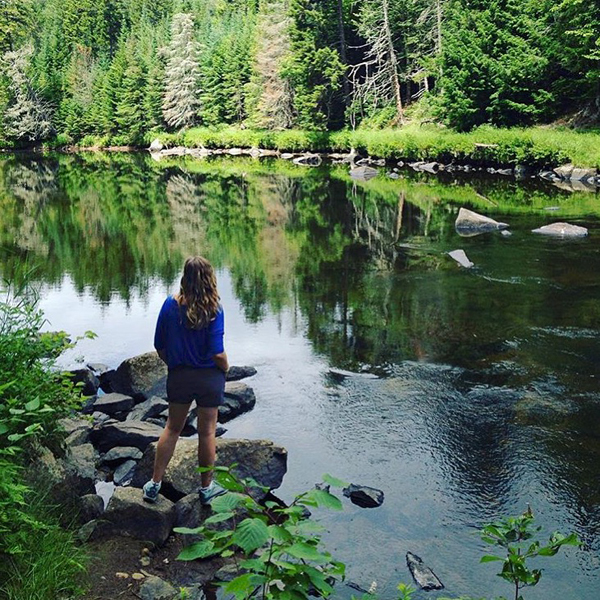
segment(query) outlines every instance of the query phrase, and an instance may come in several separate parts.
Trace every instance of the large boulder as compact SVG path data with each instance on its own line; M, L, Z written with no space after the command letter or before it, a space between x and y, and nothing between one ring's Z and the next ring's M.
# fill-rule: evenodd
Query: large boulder
M156 503L152 504L143 501L141 490L133 487L117 487L102 517L103 522L98 533L104 536L122 535L162 545L169 537L174 523L175 515L175 508L173 503L160 494Z
M218 419L221 424L231 420L239 415L249 411L255 406L256 398L252 388L243 383L237 382L226 382L224 397L225 403L219 407L219 414Z
M150 443L158 440L163 430L160 426L148 422L136 421L118 422L111 420L93 428L90 434L90 439L100 452L107 452L113 448L119 446L129 446L137 448L144 451Z
M135 447L114 447L105 454L100 460L101 464L116 465L129 460L138 460L142 458L143 452Z
M77 369L69 371L69 379L80 389L83 396L93 396L97 392L100 385L98 377L88 368L84 368L82 369Z
M509 227L508 224L496 221L488 217L467 209L461 207L455 223L455 228L460 235L471 235L485 232L505 229Z
M532 230L533 233L562 238L573 237L579 238L587 236L588 232L587 228L566 223L560 222L551 224Z
M251 477L263 486L273 489L280 487L287 468L287 453L286 449L267 440L225 439L219 438L216 442L217 451L216 465L229 466L236 463L235 472L241 478ZM180 439L163 479L163 492L175 500L197 491L200 483L200 475L198 471L197 441ZM151 478L157 444L153 443L148 446L138 466L132 482L133 486L140 487Z
M363 181L367 181L377 176L379 171L375 168L367 166L359 166L357 167L351 168L350 173L351 178L356 180Z
M124 360L119 366L110 380L111 391L132 396L137 400L142 401L153 396L166 396L166 385L167 367L156 352L150 352Z

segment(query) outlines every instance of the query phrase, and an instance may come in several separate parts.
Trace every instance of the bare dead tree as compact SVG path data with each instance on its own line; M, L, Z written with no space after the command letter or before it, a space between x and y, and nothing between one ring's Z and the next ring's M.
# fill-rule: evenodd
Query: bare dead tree
M393 103L396 110L396 115L392 124L404 124L404 114L398 68L398 60L394 44L389 15L389 0L367 0L363 4L359 26L359 31L366 41L366 47L365 60L353 66L349 72L354 85L354 98L361 106L370 103L377 106Z

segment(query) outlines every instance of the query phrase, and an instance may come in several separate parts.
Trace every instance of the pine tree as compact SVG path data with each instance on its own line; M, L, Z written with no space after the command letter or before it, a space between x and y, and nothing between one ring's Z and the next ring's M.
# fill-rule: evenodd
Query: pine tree
M164 52L167 59L165 74L165 94L163 102L163 117L168 126L175 129L190 127L197 119L200 106L199 97L199 83L200 72L198 62L198 45L194 38L194 22L193 15L186 13L178 13L173 16L171 31L171 40Z

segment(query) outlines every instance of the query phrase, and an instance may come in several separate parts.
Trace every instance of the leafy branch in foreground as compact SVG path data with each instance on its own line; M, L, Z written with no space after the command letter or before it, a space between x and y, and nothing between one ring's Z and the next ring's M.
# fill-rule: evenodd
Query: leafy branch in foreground
M335 560L321 545L322 526L307 518L309 506L342 510L341 500L329 492L329 486L346 487L347 483L327 475L322 476L325 486L312 489L297 496L289 507L267 499L263 506L254 499L256 490L269 491L250 479L239 480L228 467L216 467L215 477L230 493L214 499L211 505L214 513L196 529L176 528L175 532L193 535L201 535L202 539L185 548L179 556L179 560L193 560L215 555L234 558L240 574L230 582L222 584L225 592L234 595L237 600L255 597L260 599L301 600L313 595L326 598L332 593L334 582L344 579L345 565Z
M527 586L536 586L540 579L542 574L541 569L530 569L528 563L531 559L541 556L555 556L563 545L580 546L581 542L575 532L565 536L557 532L552 534L547 545L543 546L539 540L533 538L542 528L533 526L534 515L529 507L521 516L505 518L485 526L481 533L483 541L504 548L506 556L488 555L483 556L480 562L484 563L498 561L503 563L501 571L498 575L515 586L515 600L523 600L519 590Z

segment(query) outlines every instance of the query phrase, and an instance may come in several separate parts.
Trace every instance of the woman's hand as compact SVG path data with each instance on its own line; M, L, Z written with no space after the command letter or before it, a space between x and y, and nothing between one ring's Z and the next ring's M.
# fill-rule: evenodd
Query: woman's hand
M212 359L214 361L218 368L222 370L225 374L228 372L229 368L228 358L226 353L222 352L213 356Z

